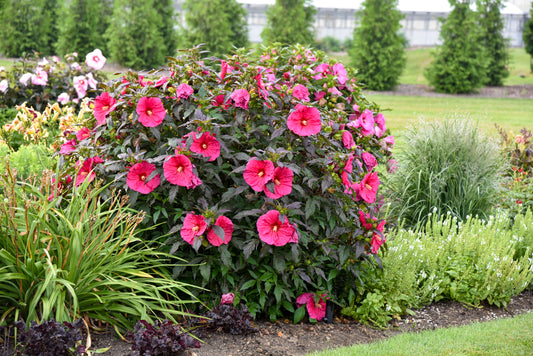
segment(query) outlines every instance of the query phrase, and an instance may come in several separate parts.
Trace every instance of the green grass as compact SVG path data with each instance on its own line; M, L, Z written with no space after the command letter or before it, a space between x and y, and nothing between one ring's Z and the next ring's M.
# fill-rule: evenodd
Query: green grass
M341 348L313 354L317 356L384 355L407 355L411 356L420 355L531 355L533 348L533 313L528 313L517 317L459 327L414 333L406 333L386 340L371 344L361 344L346 348Z

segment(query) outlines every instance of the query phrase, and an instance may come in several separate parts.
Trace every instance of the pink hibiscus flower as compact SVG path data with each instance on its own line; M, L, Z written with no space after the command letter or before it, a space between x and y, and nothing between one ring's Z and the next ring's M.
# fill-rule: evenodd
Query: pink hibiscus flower
M147 194L151 193L154 189L158 187L160 183L160 178L159 174L155 175L151 180L147 181L152 172L156 169L155 165L145 161L137 163L130 168L127 177L127 184L129 188L142 194Z
M86 77L84 76L75 76L73 79L73 83L79 99L85 97L88 87L88 82Z
M203 182L198 178L200 177L196 176L193 172L191 183L185 187L188 189L193 189L202 184ZM193 169L195 168L194 164L193 166L192 164Z
M5 93L6 93L7 89L9 88L9 84L7 80L5 79L1 81L0 82L0 92Z
M297 307L301 307L302 305L306 305L306 308L309 314L309 317L318 321L322 320L326 314L326 303L324 299L327 296L324 294L319 298L318 302L315 302L315 295L311 293L304 293L298 297L296 301Z
M374 119L373 114L370 110L365 110L357 119L359 127L363 128L362 129L361 134L362 132L363 136L368 136L374 134L374 123L375 123Z
M350 149L352 149L357 146L356 145L352 133L348 131L344 131L342 135L342 141L345 148Z
M270 160L266 160L262 161L257 159L251 159L247 164L243 173L243 176L245 180L251 187L254 191L259 192L263 190L266 183L271 180L274 172L274 165Z
M60 94L57 99L60 104L65 105L69 102L70 98L70 96L66 93L64 92Z
M395 141L394 136L388 136L383 139L383 140L387 145L391 150L394 147L395 143Z
M139 116L139 121L143 126L148 127L155 127L162 123L166 115L166 111L160 98L154 97L144 97L139 100L137 105L136 110Z
M227 73L231 73L232 71L231 65L230 67L227 62L223 60L221 60L221 70L220 77L222 81L225 77Z
M91 133L91 132L88 128L84 127L83 128L79 130L76 134L76 138L78 141L82 141L90 137Z
M363 227L367 230L369 230L373 228L373 219L371 219L369 214L365 214L363 211L359 211L359 220L361 223L362 227Z
M293 226L289 223L287 218L283 224L279 218L280 213L276 210L270 210L259 218L256 224L259 234L260 239L267 244L277 246L283 246L295 239L296 232Z
M344 66L340 63L336 63L333 67L333 73L336 77L337 75L337 79L340 85L344 85L346 83L347 79L347 72Z
M93 181L95 177L95 173L92 169L93 165L93 159L91 158L87 158L83 163L76 177L75 187L76 186L77 187L82 184L86 179L90 182L92 182Z
M321 128L320 113L316 108L298 104L295 110L289 116L287 120L287 124L289 129L294 133L300 136L308 136L316 134L320 132Z
M196 236L201 236L205 231L207 227L207 224L203 215L196 215L190 213L186 215L182 228L180 232L181 237L188 243L192 245Z
M209 161L213 161L220 156L220 144L215 137L208 132L203 132L199 138L196 135L196 133L193 134L193 142L190 148L191 151L202 155L206 157L209 157Z
M220 304L229 304L229 305L233 304L235 295L232 293L227 293L222 295Z
M87 66L95 70L99 70L102 69L106 62L106 58L103 55L100 49L95 49L94 51L87 54L86 57L86 62Z
M163 165L164 173L165 178L171 183L180 186L186 187L192 184L194 174L192 170L192 164L189 158L182 154L176 154L165 161Z
M181 83L176 89L176 97L179 99L186 99L191 95L195 92L194 91L193 88L189 85L185 83Z
M370 171L375 167L377 166L377 160L375 157L375 156L368 152L363 152L361 157L366 166L368 171Z
M377 128L375 128L376 135L379 139L381 137L386 130L385 119L384 115L382 113L378 113L374 119L377 126Z
M267 197L274 199L277 199L283 196L290 194L292 190L293 172L289 168L283 167L276 167L274 170L271 183L266 183L263 190ZM270 192L268 185L273 184L274 192Z
M328 74L332 74L330 65L326 63L322 63L317 66L313 72L317 74L313 77L315 80L319 80L327 77Z
M225 95L223 94L222 94L215 96L215 97L212 102L212 105L215 106L220 106L224 109L227 110L229 106L229 104L228 102L224 102Z
M293 88L292 93L293 97L297 99L303 101L308 102L310 101L309 94L309 90L304 85L298 84Z
M76 143L76 139L73 139L66 142L62 145L60 150L60 154L68 154L74 151L75 151L77 142Z
M210 228L208 229L207 238L210 243L214 246L219 246L222 244L227 244L231 241L233 230L233 224L230 219L226 217L221 215L217 219L214 226L219 226L224 232L224 240L215 233L214 229Z
M378 251L380 247L385 241L384 237L380 236L380 234L376 233L374 233L371 241L372 247L372 253L376 254ZM384 220L378 224L377 229L378 230L383 234L383 230L386 223L386 221Z
M248 110L248 104L250 99L250 95L248 91L245 89L238 89L231 94L231 98L234 102L234 106L244 108L242 109Z
M363 179L359 185L359 195L361 199L370 204L374 203L379 185L380 183L379 178L377 172L372 173L368 173Z
M48 76L47 72L41 69L37 68L36 73L31 76L31 81L33 85L36 85L47 86Z
M116 100L114 97L110 96L108 92L105 92L95 98L94 102L94 106L93 113L97 121L97 126L105 123L106 116L115 109L116 104Z
M165 84L169 79L170 78L166 76L162 76L159 80L157 80L154 86L155 87L159 87Z

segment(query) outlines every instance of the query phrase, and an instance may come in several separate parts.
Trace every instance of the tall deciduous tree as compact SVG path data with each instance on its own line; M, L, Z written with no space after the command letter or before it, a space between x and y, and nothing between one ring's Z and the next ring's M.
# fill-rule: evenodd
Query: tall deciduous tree
M503 86L503 79L509 76L509 71L508 67L510 56L507 46L508 42L503 35L503 30L504 26L501 11L503 4L503 0L477 0L477 6L481 31L481 35L480 40L485 48L485 56L487 63L486 79L485 84L492 86Z
M111 59L120 64L136 69L151 69L164 63L166 56L166 48L160 30L159 25L162 20L160 15L154 6L154 0L115 0L113 12L110 25L105 34L108 41L108 49Z
M57 32L56 23L58 6L62 0L5 0L1 3L2 7L0 14L0 52L9 57L19 57L32 52L37 51L44 55L49 55L54 53L54 45L57 39Z
M530 69L533 74L533 7L530 12L530 17L528 21L526 23L524 27L523 34L523 40L525 47L526 52L530 55Z
M77 51L83 59L86 54L98 48L105 54L107 53L107 42L103 35L108 27L113 8L113 0L71 0L66 2L60 12L60 17L62 20L59 25L59 37L55 48L60 55Z
M356 15L361 25L354 30L354 37L353 46L350 52L352 63L359 71L358 77L370 90L389 90L396 87L406 62L403 43L403 38L399 32L401 28L400 20L404 17L397 8L398 0L365 0L360 10Z
M316 10L311 4L309 0L276 0L275 4L271 6L267 9L267 26L262 30L261 36L264 42L269 43L279 42L285 44L312 44L314 41L314 21Z
M205 49L209 50L212 55L219 56L230 53L233 47L240 48L246 46L248 41L248 32L246 20L246 10L235 0L185 0L184 5L186 26L184 34L186 42L185 45L190 47L205 43Z
M477 20L477 15L470 7L470 0L448 0L454 9L443 22L440 34L442 45L438 46L434 54L435 58L424 73L429 82L437 92L452 93L468 93L473 92L482 87L485 81L486 66L485 53L480 37L480 30Z
M160 16L161 20L159 24L159 32L163 40L165 47L165 55L174 55L177 49L177 33L175 29L175 25L177 22L176 14L173 0L154 0L154 6L157 12Z

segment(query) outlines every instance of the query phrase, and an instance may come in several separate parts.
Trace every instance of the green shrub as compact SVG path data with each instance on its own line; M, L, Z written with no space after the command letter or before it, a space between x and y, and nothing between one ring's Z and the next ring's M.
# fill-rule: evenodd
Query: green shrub
M9 161L11 168L15 170L19 179L26 179L33 175L36 176L41 176L44 170L53 170L58 159L52 157L52 153L49 148L43 145L24 145L19 147L18 151L11 152L7 147L8 146L0 145L0 173L6 169L5 160Z
M397 172L390 177L389 186L391 193L391 216L409 227L424 226L429 213L436 209L436 214L442 215L448 212L462 220L469 216L486 217L495 201L495 197L501 186L503 172L505 168L496 140L481 133L475 124L467 118L456 117L446 118L441 122L427 122L421 121L415 126L411 126L406 132L406 143L398 158L399 165Z
M17 111L15 108L11 107L8 107L4 108L0 108L0 128L7 123L12 121L16 116L17 115Z
M89 189L87 183L71 191L71 197L58 196L57 191L64 188L58 183L53 183L50 175L43 177L39 184L17 183L15 176L8 167L0 178L0 183L4 195L0 203L0 312L3 324L22 319L28 322L54 319L58 321L71 321L86 317L103 321L121 329L131 329L138 319L152 320L164 318L176 321L176 317L183 315L186 304L194 300L189 291L193 287L170 278L169 265L182 262L145 244L138 237L142 231L136 228L144 216L125 207L126 201L115 195L105 202L100 199L103 188L93 187Z
M420 229L416 231L400 229L388 236L388 252L383 258L383 270L374 270L374 278L368 281L353 305L344 308L343 313L363 322L371 322L377 326L384 327L393 318L420 307L442 299L454 300L469 306L478 307L483 302L505 307L512 296L521 293L533 280L532 248L533 244L533 215L531 210L524 215L517 215L513 223L505 211L498 211L486 221L476 218L469 218L461 223L449 214L445 216L432 215L424 230Z

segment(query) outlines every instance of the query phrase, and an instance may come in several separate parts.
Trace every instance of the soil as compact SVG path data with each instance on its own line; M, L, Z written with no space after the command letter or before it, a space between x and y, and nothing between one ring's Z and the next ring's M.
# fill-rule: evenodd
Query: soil
M407 315L398 320L391 321L389 329L376 329L357 322L344 319L339 315L335 317L332 324L320 322L315 324L305 323L293 324L288 320L274 322L258 321L253 325L258 329L257 333L245 335L232 335L217 331L206 333L202 339L203 343L200 348L189 351L188 356L237 356L266 355L270 356L301 355L312 352L356 344L375 342L402 333L465 325L476 322L484 322L495 319L512 317L516 315L533 311L533 290L528 290L512 298L507 309L486 305L479 308L470 308L453 301L441 301L414 311L414 316ZM131 346L125 342L115 338L114 334L110 332L103 334L92 333L92 349L110 347L103 355L114 356L128 355L131 351Z

